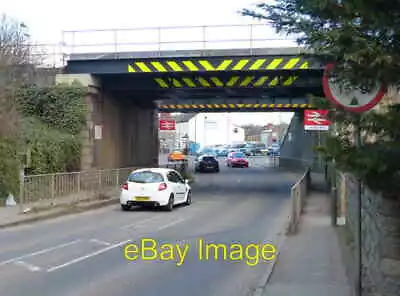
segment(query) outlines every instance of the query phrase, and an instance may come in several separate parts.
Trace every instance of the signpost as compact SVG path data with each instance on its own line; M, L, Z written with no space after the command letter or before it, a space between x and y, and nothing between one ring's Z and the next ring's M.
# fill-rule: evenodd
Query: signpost
M370 110L378 104L383 98L386 93L387 89L385 85L377 83L374 87L369 90L369 92L363 91L356 87L344 89L333 77L334 64L327 64L323 77L323 88L325 96L335 104L350 112L360 113ZM362 217L362 180L358 178L357 216L357 222L358 230L356 236L357 248L358 246L357 255L357 264L359 268L356 281L357 295L362 295L362 249L361 245L362 239L361 235L362 231L361 225ZM360 125L359 123L355 125L355 142L357 147L362 146ZM333 192L336 192L336 185L334 185ZM334 205L336 208L336 200ZM335 226L336 224L336 216L335 218Z
M335 104L340 106L346 110L352 112L362 112L367 111L371 109L379 103L383 98L387 90L385 85L381 84L376 84L369 92L363 91L356 87L344 89L335 79L334 75L333 77L334 64L328 64L325 69L325 72L323 76L323 88L325 96Z
M328 115L328 110L305 110L304 113L304 128L305 130L318 131L327 131L329 130L330 122L327 117Z
M159 129L163 131L175 131L176 129L176 124L175 120L159 120Z

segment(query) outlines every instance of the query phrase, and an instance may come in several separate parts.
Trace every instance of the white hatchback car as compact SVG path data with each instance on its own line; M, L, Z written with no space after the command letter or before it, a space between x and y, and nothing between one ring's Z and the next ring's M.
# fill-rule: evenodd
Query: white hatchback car
M174 205L181 204L191 205L191 188L186 179L185 181L178 172L172 169L162 168L145 168L133 171L128 177L127 182L121 187L120 202L122 210L128 210L134 206L143 206L164 207L169 211L173 210Z

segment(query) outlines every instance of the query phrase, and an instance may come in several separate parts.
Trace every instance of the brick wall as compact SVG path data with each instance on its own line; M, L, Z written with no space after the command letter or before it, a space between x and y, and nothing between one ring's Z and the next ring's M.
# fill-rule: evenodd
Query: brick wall
M364 269L363 279L365 295L372 296L390 296L399 295L400 287L400 202L392 200L385 199L379 194L375 193L364 187L362 194L362 258ZM357 218L356 214L357 198L357 182L353 176L346 174L339 174L337 180L337 184L339 199L345 201L345 212L346 222L345 226L350 234L354 239L357 229Z

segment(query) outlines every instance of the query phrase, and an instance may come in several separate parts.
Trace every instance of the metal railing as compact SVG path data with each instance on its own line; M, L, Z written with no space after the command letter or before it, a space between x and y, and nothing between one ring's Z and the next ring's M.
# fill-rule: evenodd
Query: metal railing
M98 199L103 195L107 195L112 190L118 189L127 178L130 172L137 168L132 167L128 168L111 169L62 173L35 175L30 175L24 176L24 182L21 182L21 188L22 196L18 198L22 210L25 208L53 206L56 204L67 204Z
M288 233L290 234L294 234L297 232L300 219L304 206L306 198L310 189L311 181L311 173L310 169L307 169L302 177L296 184L292 186L291 191L291 213L289 226Z
M252 49L268 47L293 47L297 46L295 37L278 36L267 24L249 24L243 25L237 24L235 25L191 26L152 27L142 28L105 29L91 30L67 31L62 32L62 42L64 46L68 47L70 53L91 52L110 53L138 51L154 51L158 52L172 50L183 50L232 49ZM95 46L97 50L86 50Z
M241 49L250 54L260 48L267 48L298 47L295 36L287 36L277 35L270 25L259 23L257 24L248 24L200 26L180 26L137 28L123 28L88 30L62 31L61 43L53 44L40 44L32 45L34 52L44 60L43 65L63 66L67 60L73 58L98 59L112 53L112 58L124 53L143 52L155 52L160 54L164 51L169 51L235 49Z

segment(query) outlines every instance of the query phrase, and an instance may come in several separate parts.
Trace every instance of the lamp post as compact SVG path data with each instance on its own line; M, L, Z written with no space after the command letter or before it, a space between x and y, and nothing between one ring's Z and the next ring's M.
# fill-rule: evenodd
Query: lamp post
M189 150L189 140L188 142L189 137L186 133L182 138L182 139L184 143L184 155L188 155L189 153L188 154Z
M207 123L206 121L208 117L206 115L204 118L203 130L204 136L204 142L203 146L206 147L206 139L207 141L206 134L206 129Z

